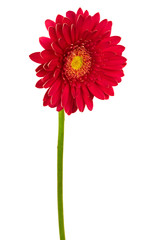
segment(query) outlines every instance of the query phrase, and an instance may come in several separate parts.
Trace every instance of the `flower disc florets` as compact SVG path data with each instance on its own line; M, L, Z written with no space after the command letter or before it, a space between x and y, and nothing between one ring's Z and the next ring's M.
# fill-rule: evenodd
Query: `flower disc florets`
M82 9L78 9L77 13L70 11L67 12L65 17L58 15L55 22L50 20L46 20L45 24L51 38L41 37L40 39L40 43L44 49L42 52L37 52L30 55L30 58L41 65L36 69L37 74L35 75L42 78L37 82L36 87L41 88L48 88L43 100L43 105L45 106L56 107L57 111L64 109L67 114L70 114L74 112L78 109L83 112L86 105L90 111L93 107L93 100L94 96L102 100L107 99L114 94L113 89L121 80L121 78L124 74L122 69L126 64L126 59L121 55L125 48L118 44L121 38L117 36L110 36L112 23L106 19L101 21L99 13L97 13L93 16L89 15L88 11L83 12Z
M90 72L91 67L91 63L92 59L89 53L85 47L83 46L78 46L70 52L69 51L67 55L64 59L64 68L63 66L64 74L67 79L72 81L74 79L80 80L81 78L81 82L83 80L83 76Z

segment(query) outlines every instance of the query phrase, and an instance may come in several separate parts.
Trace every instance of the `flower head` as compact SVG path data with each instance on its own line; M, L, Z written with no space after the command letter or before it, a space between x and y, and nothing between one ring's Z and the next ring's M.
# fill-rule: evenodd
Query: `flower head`
M118 45L121 39L119 36L110 36L111 32L112 22L105 19L100 22L100 14L97 13L93 16L89 15L88 11L83 12L81 8L76 13L69 11L67 12L65 17L58 15L55 21L50 20L46 20L45 24L49 34L49 38L45 37L39 39L41 46L45 49L41 52L36 52L30 55L30 59L40 64L36 69L37 74L36 75L41 78L36 84L36 88L47 88L43 101L44 106L56 107L57 111L64 109L68 115L75 112L79 109L79 111L83 112L86 105L89 110L93 110L93 98L96 97L103 100L108 98L114 95L113 86L116 86L121 81L121 77L124 76L122 68L126 65L126 59L121 55L125 48L121 45Z

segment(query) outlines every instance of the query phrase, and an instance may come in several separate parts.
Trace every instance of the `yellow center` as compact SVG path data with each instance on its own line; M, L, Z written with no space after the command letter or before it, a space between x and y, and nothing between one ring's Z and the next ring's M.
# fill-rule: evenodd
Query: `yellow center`
M75 81L76 79L80 79L80 81L83 81L83 77L84 75L89 73L90 69L91 69L92 59L89 52L86 50L84 46L80 46L70 51L64 59L64 65L63 67L65 76L67 79Z
M75 70L77 70L81 68L83 64L83 57L81 56L75 56L72 61L71 63L71 67Z

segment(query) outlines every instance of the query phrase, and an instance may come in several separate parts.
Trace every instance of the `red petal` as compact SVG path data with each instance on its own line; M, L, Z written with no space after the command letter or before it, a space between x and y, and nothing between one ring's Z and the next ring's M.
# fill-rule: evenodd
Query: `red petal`
M117 63L117 65L113 64L115 65L112 64L112 65L107 64L104 66L101 67L109 70L120 70L127 65L126 64L126 63L121 64Z
M73 112L73 102L74 104L73 99L70 93L69 96L69 97L67 102L65 108L64 108L66 113L69 115Z
M44 63L44 58L43 60L40 54L40 52L36 52L29 55L29 56L31 60L37 63Z
M49 71L53 71L56 67L58 63L58 60L56 59L51 60L48 64L48 69Z
M57 23L55 28L56 36L57 34L57 39L60 38L62 38L62 24L58 23Z
M73 11L69 11L67 12L66 13L66 17L67 17L73 22L71 23L75 23L75 16L76 16L74 12Z
M113 36L109 38L109 40L111 44L112 45L116 45L120 42L121 38L122 37L117 36Z
M73 86L71 86L71 93L74 99L76 96L76 88Z
M91 83L87 85L92 94L96 97L100 99L104 100L105 96L103 91L99 88L97 84Z
M110 31L111 33L112 23L113 22L109 21L108 22L107 26L106 31Z
M44 77L47 73L44 69L40 70L39 70L36 75L36 76L40 77Z
M82 91L81 88L77 88L76 91L77 95L76 93L76 103L78 108L80 112L83 112L84 110L85 105L84 100L82 95Z
M43 58L45 62L47 62L54 58L55 58L55 54L54 54L53 50L45 50L40 53L40 54L42 58L42 60Z
M56 55L63 54L63 53L62 49L58 46L58 43L57 45L54 41L51 45L53 50L55 51Z
M80 39L79 38L82 27L84 20L84 19L82 15L79 15L77 20L76 27L76 40Z
M106 75L113 77L123 77L124 75L123 70L119 70L115 71L117 70L112 70L104 69L105 76Z
M91 34L89 31L90 30L85 30L82 35L82 38L85 39L89 38Z
M121 39L120 37L116 36L112 37L110 37L102 40L101 42L96 45L96 48L103 52L109 51L110 48L114 46L112 45L114 45L118 44Z
M48 63L46 63L43 65L43 69L46 71L50 71L48 67Z
M95 40L95 36L96 36L98 32L99 31L95 30L94 31L89 33L89 34L86 38L86 39L90 39L91 41L91 39Z
M90 30L91 28L91 16L90 16L86 17L86 19L84 21L82 28L82 32L84 32L86 30Z
M117 78L118 77L114 78L110 76L106 76L104 73L101 77L102 81L103 81L104 85L109 86L117 86L118 84Z
M121 77L117 78L116 79L116 80L119 84L122 80Z
M48 19L45 21L45 25L48 31L49 26L50 27L55 27L56 23L53 21Z
M53 75L52 77L53 73L49 73L51 72L48 73L41 79L44 83L53 77Z
M115 60L118 64L118 61L121 65L121 63L125 63L127 60L125 57L116 55L114 56L110 59L109 58L109 62L110 64L113 60L113 63Z
M69 24L63 24L62 30L63 34L63 35L65 39L68 44L71 44L71 40L70 29L68 25Z
M68 46L65 40L63 39L58 39L58 43L62 50L63 49L64 49Z
M59 104L56 109L58 112L62 110L64 108L60 105L62 104Z
M108 22L106 23L108 24L104 24L103 22L104 26L100 25L102 24L101 22L99 27L99 24L95 29L99 28L99 29L96 35L95 34L96 39L98 37L100 39L104 39L105 37L105 39L110 36L111 32L112 22L110 21ZM102 22L105 21L104 19ZM101 26L101 30L100 28Z
M43 64L39 65L35 70L37 72L42 69L43 69Z
M57 41L57 36L56 35L55 28L53 27L49 27L48 32L49 30L49 35L52 40L53 41Z
M90 95L91 95L86 86L84 85L83 84L82 89L84 101L90 111L93 109L93 101Z
M109 99L109 95L105 94L105 100Z
M103 63L104 59L106 60L107 58L107 60L110 59L116 55L114 52L108 51L107 50L107 49L103 51L98 54L98 53L95 55L101 57Z
M72 113L73 113L77 111L77 107L75 101L73 99L72 104L71 114Z
M96 27L97 31L98 29L99 34L103 32L103 33L107 30L107 26L108 20L106 19L102 20Z
M47 80L44 84L43 82L43 88L47 88L51 87L54 81L53 77L52 79Z
M116 55L113 53L114 54L107 57L103 55L101 56L95 56L96 64L95 62L95 67L106 68L109 66L120 65L125 65L127 60L127 59L120 55L121 56ZM109 53L111 53L110 51Z
M71 20L69 18L65 17L64 17L63 21L63 25L65 23L69 25L71 25Z
M74 43L75 39L75 25L73 23L71 26L71 35L72 43Z
M90 14L89 13L87 10L85 11L83 16L86 17Z
M86 101L87 108L91 111L93 110L93 100L92 99L88 99L84 101Z
M99 23L100 19L100 15L101 14L97 13L93 16L92 17L92 28L96 28L94 27Z
M77 18L79 15L83 15L83 12L81 8L79 8L77 12Z
M45 37L41 37L40 36L39 41L41 45L44 49L52 49L51 46L52 40L49 38Z
M61 15L57 15L56 19L56 23L62 23L63 22L63 18L65 18Z
M62 83L61 80L57 79L59 80L54 81L52 86L51 87L48 92L48 95L51 96L55 94L61 86Z
M50 107L55 107L60 104L61 96L61 89L58 89L57 92L56 91L52 97L51 95L50 103L51 103Z
M103 88L103 89L106 95L107 94L111 96L114 96L114 91L112 87L110 88Z
M114 91L112 87L107 87L103 85L100 85L100 87L105 94L112 96L114 96Z
M67 104L65 108L65 112L69 115L72 113L76 112L77 110L76 102L75 101L70 94L69 97Z
M110 41L107 39L109 38L105 39L104 39L101 41L96 45L96 49L99 49L99 51L104 52L105 49L109 49L107 48L110 47Z
M63 90L61 99L61 103L64 108L65 108L66 105L68 101L70 93L70 88L69 84L66 84L66 85Z
M68 83L64 88L63 93L62 91L61 104L64 108L66 113L69 115L73 112L75 112L77 109L75 105L74 106L74 101L70 93L70 87Z
M40 80L36 83L35 87L39 88L43 88L43 82Z
M50 101L50 97L48 95L48 90L47 90L44 96L43 101L43 106L47 106L48 105Z
M55 68L57 69L54 71L53 77L56 79L58 78L61 71L59 68Z
M117 46L112 46L106 49L106 51L110 51L115 53L118 54L122 54L122 53L125 49L125 47L121 45L115 45Z

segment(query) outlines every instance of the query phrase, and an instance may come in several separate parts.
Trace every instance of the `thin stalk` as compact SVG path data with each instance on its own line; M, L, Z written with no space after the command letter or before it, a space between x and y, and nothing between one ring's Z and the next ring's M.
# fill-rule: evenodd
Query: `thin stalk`
M57 154L57 187L58 205L58 212L59 230L60 240L65 240L65 235L64 222L63 205L63 152L64 134L64 123L65 117L64 110L61 110L59 113L59 118L58 116L59 121L58 128L58 137Z

